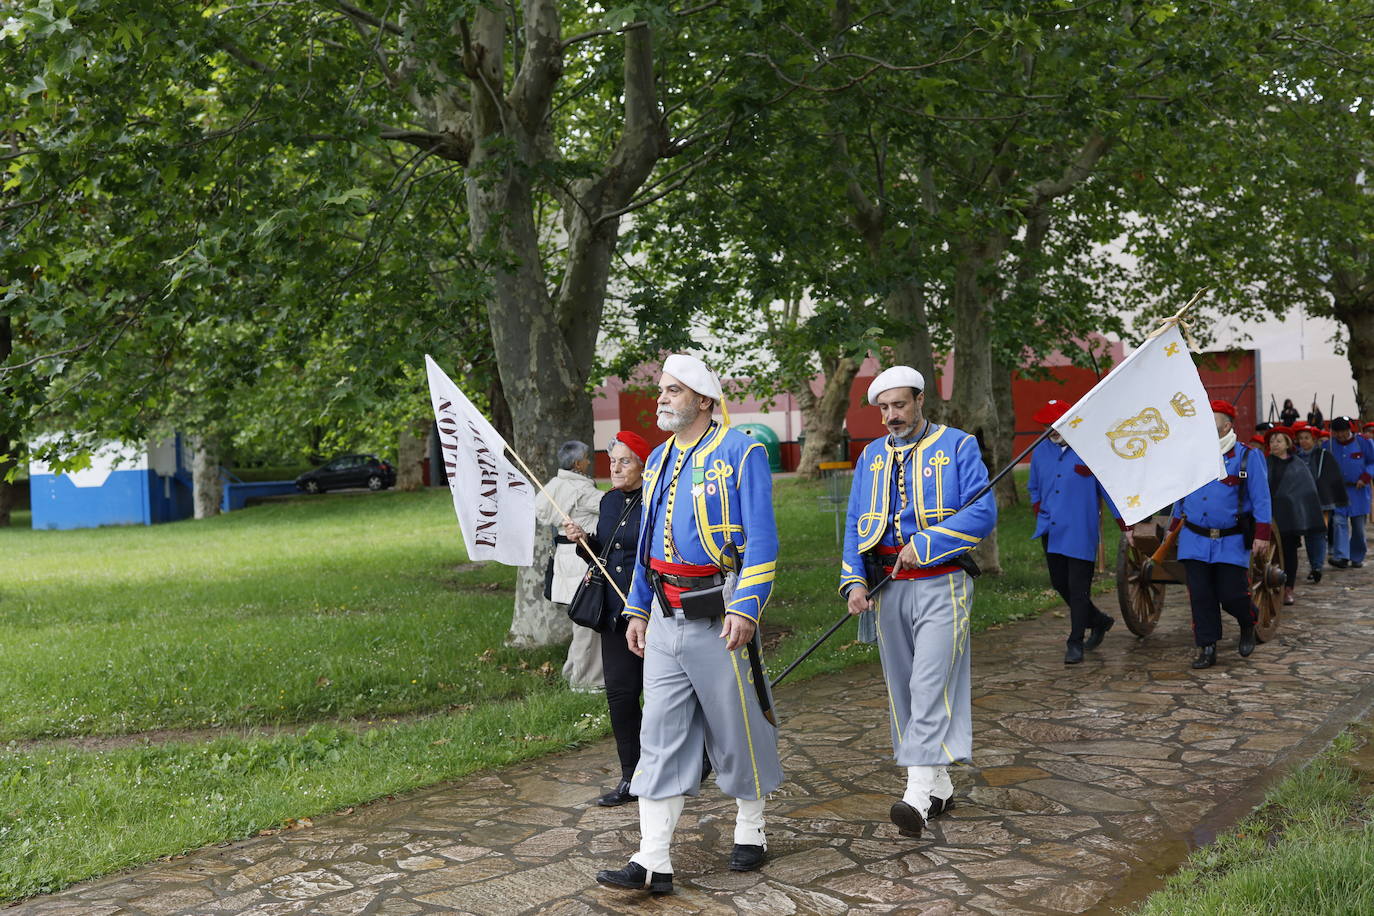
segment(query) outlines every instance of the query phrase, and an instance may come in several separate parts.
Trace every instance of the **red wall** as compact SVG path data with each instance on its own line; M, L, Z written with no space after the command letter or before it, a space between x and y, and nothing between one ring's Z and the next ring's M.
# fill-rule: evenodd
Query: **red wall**
M1069 365L1062 365L1046 368L1048 375L1042 379L1029 379L1014 373L1012 397L1015 422L1015 434L1012 446L1012 455L1020 454L1043 430L1043 426L1032 419L1032 415L1049 400L1056 399L1072 403L1077 401L1098 383L1098 376L1091 370ZM1103 366L1103 372L1110 372L1112 366Z
M1258 403L1259 378L1255 376L1258 354L1257 350L1233 350L1199 353L1195 358L1203 384L1211 399L1223 399L1236 404L1237 414L1234 424L1239 441L1248 442L1254 432L1255 425L1264 414ZM1245 391L1238 404L1235 399L1243 387Z

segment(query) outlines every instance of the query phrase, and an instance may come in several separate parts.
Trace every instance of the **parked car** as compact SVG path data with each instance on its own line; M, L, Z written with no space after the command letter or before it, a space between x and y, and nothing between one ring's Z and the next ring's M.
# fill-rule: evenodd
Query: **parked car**
M365 487L375 492L395 485L396 473L393 466L373 455L356 454L336 457L320 467L300 475L295 482L297 489L313 494L333 490L354 487Z

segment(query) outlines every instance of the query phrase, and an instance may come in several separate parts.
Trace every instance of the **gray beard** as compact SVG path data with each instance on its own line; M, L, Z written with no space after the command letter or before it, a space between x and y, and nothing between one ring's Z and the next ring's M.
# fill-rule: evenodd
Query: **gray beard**
M661 408L657 414L657 424L659 429L676 434L691 425L698 417L700 411L693 411L689 408L681 411L677 411L670 408Z

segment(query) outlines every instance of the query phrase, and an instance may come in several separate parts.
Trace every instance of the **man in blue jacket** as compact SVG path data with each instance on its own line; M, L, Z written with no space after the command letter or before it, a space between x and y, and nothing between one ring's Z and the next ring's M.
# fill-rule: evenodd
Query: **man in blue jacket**
M1247 575L1251 554L1265 555L1269 547L1271 514L1265 455L1236 440L1233 425L1236 409L1228 402L1213 399L1212 404L1226 476L1201 487L1175 504L1171 531L1180 528L1177 555L1185 567L1197 649L1192 668L1208 668L1216 663L1216 643L1222 635L1220 609L1235 617L1240 626L1239 655L1249 657L1256 645L1257 611L1252 602ZM1253 541L1247 547L1246 538L1249 525L1253 522Z
M625 611L628 649L644 658L644 703L640 736L641 756L628 791L638 797L641 833L639 849L623 869L599 871L595 879L604 886L672 893L671 840L687 795L697 796L703 768L701 748L704 741L722 793L736 798L737 810L730 870L753 871L765 861L764 799L782 783L776 730L765 711L771 706L755 636L775 578L778 543L771 496L771 472L762 443L729 427L719 380L698 358L676 353L665 360L659 384L658 425L674 435L652 452L644 468L642 527ZM723 423L711 416L720 404Z
M1096 649L1115 621L1093 604L1091 590L1101 528L1100 501L1105 500L1120 529L1125 530L1115 506L1088 467L1058 433L1052 430L1032 453L1028 489L1037 524L1032 537L1041 540L1052 585L1070 609L1070 629L1064 661L1066 665L1082 663L1086 650ZM1051 427L1073 404L1052 398L1031 417L1035 422Z
M897 365L878 375L868 389L868 401L878 408L889 434L869 443L856 465L849 502L839 587L852 615L876 608L880 659L885 677L895 761L907 771L907 790L889 813L903 835L920 836L929 818L947 808L953 789L946 767L971 761L971 686L969 644L973 583L966 556L995 526L997 510L991 491L966 508L962 508L989 480L975 436L923 418L924 379L915 368ZM869 600L869 588L886 574L893 580L875 600Z
M1355 422L1348 416L1334 417L1331 423L1332 434L1327 446L1338 465L1344 479L1348 500L1346 506L1337 506L1334 512L1334 538L1329 562L1334 568L1362 567L1367 551L1365 523L1371 508L1371 482L1374 478L1374 451L1368 440L1355 434Z

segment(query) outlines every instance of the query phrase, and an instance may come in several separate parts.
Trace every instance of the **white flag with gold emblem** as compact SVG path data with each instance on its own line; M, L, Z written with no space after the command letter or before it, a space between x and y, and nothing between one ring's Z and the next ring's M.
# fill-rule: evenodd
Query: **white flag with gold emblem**
M1132 525L1225 474L1209 398L1178 327L1175 323L1136 349L1053 425L1094 474L1115 503L1125 523Z

